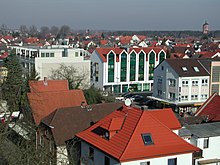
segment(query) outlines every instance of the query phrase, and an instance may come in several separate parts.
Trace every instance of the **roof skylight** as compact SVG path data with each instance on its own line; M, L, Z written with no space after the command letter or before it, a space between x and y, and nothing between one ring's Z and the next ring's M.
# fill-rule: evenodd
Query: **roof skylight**
M182 67L182 69L185 73L186 72L188 71L186 67Z
M193 67L193 68L195 72L199 72L199 68L197 67Z
M152 138L152 137L150 133L145 133L147 134L142 134L142 138L145 145L149 145L154 144Z

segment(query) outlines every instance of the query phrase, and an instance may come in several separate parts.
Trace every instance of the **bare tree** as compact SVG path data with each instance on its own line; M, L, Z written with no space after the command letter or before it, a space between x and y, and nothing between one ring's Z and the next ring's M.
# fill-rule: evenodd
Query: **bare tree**
M8 28L6 24L2 24L0 28L1 33L2 35L6 35L8 31Z
M38 33L37 27L35 25L31 25L29 28L29 32L31 36L36 36Z
M64 25L62 26L61 27L59 33L60 37L64 37L70 34L71 30L69 26L68 25Z
M28 34L29 31L26 25L21 25L20 28L20 32L23 34Z
M50 30L50 33L54 35L57 35L59 31L59 27L55 26L52 26Z
M50 33L50 30L48 26L42 26L40 30L40 33L42 37L46 37L44 36Z
M82 86L84 85L83 82L86 78L88 75L88 73L82 72L81 72L74 67L75 66L70 65L60 64L60 67L57 69L52 69L51 71L51 75L49 76L51 79L62 80L68 80L69 85L69 89L77 89Z

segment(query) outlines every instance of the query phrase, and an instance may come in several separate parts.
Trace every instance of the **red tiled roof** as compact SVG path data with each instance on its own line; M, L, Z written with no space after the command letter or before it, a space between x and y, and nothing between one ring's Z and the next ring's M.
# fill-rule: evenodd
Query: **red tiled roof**
M0 59L3 59L8 57L8 52L4 52L0 55Z
M37 92L32 93L28 93L28 97L35 122L38 125L42 119L54 111L58 108L80 106L83 101L86 103L86 99L85 98L82 90L68 90L70 91L66 91L46 92L41 92L37 93Z
M196 110L195 116L207 116L208 123L209 122L213 122L220 121L220 96L216 93L212 93L214 94L210 96L197 111Z
M157 119L156 120L155 116L162 116L151 113L154 111L143 111L130 107L126 107L124 106L122 110L117 110L112 113L92 126L86 130L76 135L78 137L90 144L94 146L115 158L121 162L137 160L149 158L160 157L171 155L181 154L186 153L192 153L195 151L199 151L200 149L188 143L170 130L169 128ZM121 129L108 140L99 136L93 130L97 128L105 122L109 122L113 118L117 117L125 117L125 119ZM151 134L153 144L149 145L145 145L142 138L142 134L146 133ZM164 119L171 120L167 113L163 113L165 114Z
M108 40L100 40L100 45L106 45L108 42Z
M60 91L69 90L68 83L68 81L66 80L45 80L47 81L42 80L40 81L29 81L29 84L31 92L43 92Z
M123 48L119 48L115 47L117 48L96 48L96 51L101 58L103 62L107 62L106 55L109 54L110 51L112 51L116 54L118 55L122 53L123 50L124 52L124 49ZM140 51L144 51L147 54L151 51L153 50L157 55L161 50L163 50L162 48L158 47L148 47L146 48L130 48L128 53L130 53L133 49L136 53L140 53ZM117 55L117 62L119 61L119 57Z
M170 129L175 130L175 129L179 129L181 128L181 124L180 123L173 112L171 108L166 108L168 109L156 110L151 111L151 115L153 116L165 125ZM167 120L166 116L169 116L169 120Z

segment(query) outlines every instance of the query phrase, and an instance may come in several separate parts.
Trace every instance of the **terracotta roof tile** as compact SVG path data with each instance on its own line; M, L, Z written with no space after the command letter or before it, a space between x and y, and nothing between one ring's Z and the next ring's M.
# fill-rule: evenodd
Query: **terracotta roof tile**
M154 117L161 115L152 114L152 111L143 111L130 107L125 107L121 110L117 110L115 111L86 130L76 135L78 137L90 144L94 146L115 158L121 162L137 160L149 158L160 157L179 154L184 153L192 153L195 151L199 151L200 149L188 143L170 130L169 128L157 119ZM122 129L115 134L108 140L99 136L99 135L92 131L97 128L104 123L116 117L125 117L125 120L123 124ZM153 141L153 145L145 145L142 138L142 134L146 134L144 133L150 134ZM169 114L165 116L167 120L170 120Z
M217 93L213 93L206 101L207 102L204 102L202 106L196 111L195 116L200 116L202 117L207 116L207 121L209 122L213 122L220 121L220 97Z
M86 100L82 91L83 90L71 90L67 91L63 91L47 92L40 92L28 93L28 97L30 104L30 105L35 122L38 125L42 119L54 111L58 108L67 107L80 106L83 101L86 103Z
M58 91L69 90L68 83L68 81L66 80L43 80L39 81L29 81L29 84L31 92L45 92Z

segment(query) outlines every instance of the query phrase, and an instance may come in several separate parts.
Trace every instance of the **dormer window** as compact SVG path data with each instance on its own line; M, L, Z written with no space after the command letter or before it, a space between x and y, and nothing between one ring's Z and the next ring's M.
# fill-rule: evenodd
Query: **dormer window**
M199 72L199 68L197 67L193 67L193 68L195 72Z
M186 67L182 67L182 69L185 73L186 72L188 71Z
M150 133L144 133L146 134L142 134L142 138L145 145L150 145L154 144L152 138L152 137Z

